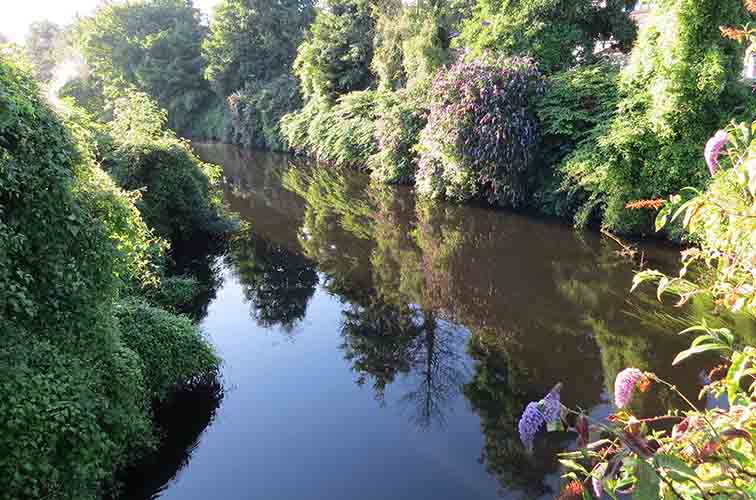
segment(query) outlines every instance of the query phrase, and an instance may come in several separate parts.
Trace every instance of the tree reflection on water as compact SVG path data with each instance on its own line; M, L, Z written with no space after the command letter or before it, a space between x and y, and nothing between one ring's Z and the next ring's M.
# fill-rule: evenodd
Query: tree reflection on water
M517 418L528 401L540 399L556 382L562 382L564 403L596 413L612 410L608 396L616 373L627 365L654 371L676 382L686 394L695 397L694 383L701 365L694 362L672 369L669 362L687 341L674 335L679 326L664 322L654 295L643 292L628 295L634 267L596 234L581 235L559 224L476 207L417 202L409 189L370 185L364 176L336 168L308 167L261 155L225 163L228 203L254 228L233 241L228 262L244 288L254 318L263 326L278 325L290 330L304 317L317 286L341 301L341 348L360 386L370 387L380 404L409 408L410 420L421 429L443 424L454 401L462 396L479 418L483 437L482 462L503 488L518 490L528 498L551 493L551 480L559 471L556 453L571 445L571 436L560 433L538 436L534 455L525 453L516 431ZM674 403L662 390L637 399L643 414ZM651 253L665 258L674 254L656 249Z

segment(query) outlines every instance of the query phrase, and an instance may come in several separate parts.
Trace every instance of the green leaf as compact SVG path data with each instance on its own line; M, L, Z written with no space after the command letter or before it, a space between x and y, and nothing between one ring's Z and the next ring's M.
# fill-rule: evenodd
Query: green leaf
M655 456L655 460L658 466L666 470L672 477L676 481L683 481L687 480L696 481L699 479L695 470L686 463L677 457L671 455L659 454Z
M683 361L691 356L705 352L712 351L721 351L729 349L721 344L705 344L693 347L692 347L681 352L676 356L672 364L675 365Z
M749 362L747 354L740 352L734 352L731 358L731 365L725 379L728 394L728 398L730 405L735 404L739 396L743 396L740 385L740 381L748 367Z
M655 222L655 230L658 232L665 226L667 222L672 209L672 207L670 204L666 204L660 211L657 215Z
M587 476L591 473L584 467L576 462L572 460L564 459L560 459L559 462L568 469L575 470L584 474Z
M658 475L651 465L644 461L639 461L636 470L636 479L635 488L632 496L633 500L656 500L660 498L659 491L659 484L660 480Z

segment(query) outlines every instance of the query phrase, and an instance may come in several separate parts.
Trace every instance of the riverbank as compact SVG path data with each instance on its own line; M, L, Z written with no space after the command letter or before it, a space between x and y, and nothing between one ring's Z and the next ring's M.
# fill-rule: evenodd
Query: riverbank
M0 298L0 399L4 400L0 410L0 498L61 498L96 499L118 488L115 475L157 446L161 436L152 412L175 390L216 386L220 359L190 317L177 314L204 292L202 277L170 273L170 241L192 234L208 239L224 235L233 224L214 202L210 168L200 163L186 144L164 130L165 117L143 94L129 93L116 102L113 121L95 124L83 110L66 106L54 109L47 103L25 64L0 51L0 215ZM147 186L147 192L132 191Z

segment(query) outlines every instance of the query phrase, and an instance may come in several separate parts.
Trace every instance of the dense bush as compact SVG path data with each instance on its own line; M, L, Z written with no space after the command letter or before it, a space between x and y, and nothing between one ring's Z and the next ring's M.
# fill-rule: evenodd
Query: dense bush
M516 207L525 203L528 182L538 137L538 124L535 114L535 101L544 91L544 81L533 60L517 58L492 62L459 63L439 73L434 81L430 96L431 110L427 125L423 132L420 145L421 153L416 185L421 195L437 198L446 198L460 202L479 199L502 205Z
M151 397L146 388L154 383L145 377L144 360L124 343L113 310L126 282L154 285L157 279L154 254L162 252L162 244L143 223L133 195L122 191L95 162L91 128L82 124L83 115L71 111L64 122L43 102L37 86L26 69L0 55L0 241L0 401L0 499L32 498L95 499L111 484L116 470L135 459L155 442L149 410ZM173 381L179 383L191 382L216 360L206 355L202 372L182 371ZM166 362L193 367L199 365L174 348ZM205 342L196 335L194 345Z
M217 359L212 348L202 336L197 326L185 317L175 315L138 300L129 300L118 305L115 310L115 315L119 322L121 337L126 346L136 352L143 364L147 388L151 397L162 401L168 394L170 389L183 385L191 385L205 381L211 381L215 378L218 366Z
M281 127L282 133L291 149L308 154L321 161L342 165L351 165L362 168L366 166L370 157L377 152L375 133L377 114L378 93L374 91L356 91L343 96L333 105L319 99L313 99L301 110L284 117Z
M299 109L302 104L297 80L293 76L286 74L271 81L250 83L230 96L228 102L232 119L232 142L247 148L277 151L286 151L286 146L281 130L281 120L283 116Z
M478 0L474 15L465 21L459 46L469 49L471 57L479 57L489 52L496 56L528 56L537 60L543 71L548 72L570 68L577 63L590 62L601 44L612 44L623 50L630 50L635 39L636 27L627 15L627 10L635 4L634 0L609 0L605 2L596 2L592 0Z
M542 126L542 133L538 153L538 163L548 168L541 169L541 177L537 182L538 189L533 195L530 203L539 210L549 214L568 217L574 214L583 200L578 196L568 196L563 192L561 184L563 179L553 167L584 142L595 141L605 129L601 127L614 117L619 99L619 65L610 61L601 61L595 64L583 66L555 73L548 78L546 94L537 104L537 113Z
M128 458L129 443L139 444L149 437L144 395L138 393L143 379L132 354L120 344L108 310L118 292L119 278L138 274L150 237L130 199L93 165L52 111L43 104L36 85L24 71L3 59L0 63L0 164L0 233L3 243L0 255L0 331L2 376L0 418L2 456L0 462L3 498L31 498L50 497L94 498L101 481ZM124 378L112 381L111 374L119 374Z
M215 185L220 175L219 168L202 162L195 156L188 143L165 131L165 115L147 95L132 90L116 100L114 107L114 119L107 126L111 139L110 144L106 144L102 151L104 163L121 186L129 190L143 190L137 204L146 222L165 238L173 242L186 241L198 236L215 237L225 234L231 226L224 215L220 197Z
M425 105L425 89L403 89L393 93L386 94L380 103L379 116L375 128L375 134L377 142L377 153L371 157L368 164L371 170L371 177L380 182L394 184L410 184L414 182L417 160L417 154L415 148L419 141L421 132L426 125L429 111Z
M604 225L615 232L638 233L651 229L650 217L641 213L629 213L623 208L629 200L667 195L689 185L701 187L707 181L699 146L705 142L711 130L715 130L728 120L728 115L750 101L747 88L741 83L743 51L736 43L720 37L719 26L750 21L751 17L738 0L686 2L659 1L653 19L643 30L628 66L623 70L620 81L620 98L614 118L601 125L599 129L560 165L566 191L571 195L585 199L576 219L582 224L602 215Z

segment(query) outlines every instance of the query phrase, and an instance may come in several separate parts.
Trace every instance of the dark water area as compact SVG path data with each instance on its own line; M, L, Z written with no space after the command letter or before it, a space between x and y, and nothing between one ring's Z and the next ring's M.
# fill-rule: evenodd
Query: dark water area
M521 447L515 426L520 413L529 400L539 399L558 382L563 382L562 402L600 417L613 411L610 394L615 375L628 365L656 372L695 398L704 364L696 360L671 368L671 360L690 340L674 334L688 325L658 303L652 289L629 294L635 263L617 253L617 244L594 233L578 233L567 225L488 209L418 202L409 188L370 187L367 178L354 172L303 164L286 156L245 151L226 145L195 145L203 160L223 165L226 202L244 223L221 258L198 260L208 274L209 290L196 315L223 360L223 398L214 393L184 396L160 418L170 439L127 489L129 498L200 499L330 500L517 499L552 498L557 491L561 472L555 454L574 445L570 433L539 434L532 456ZM655 389L633 402L636 412L651 415L674 403L672 395ZM678 253L672 249L650 245L642 247L648 267L674 269Z

